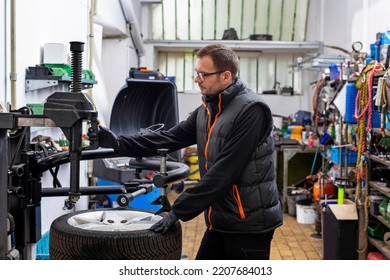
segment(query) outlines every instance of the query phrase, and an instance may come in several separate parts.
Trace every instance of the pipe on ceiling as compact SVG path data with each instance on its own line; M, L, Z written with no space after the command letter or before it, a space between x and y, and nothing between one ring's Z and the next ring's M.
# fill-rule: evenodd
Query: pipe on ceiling
M120 0L120 3L127 23L129 24L130 28L131 36L139 57L141 57L145 55L145 49L143 40L141 32L139 27L137 18L131 0Z

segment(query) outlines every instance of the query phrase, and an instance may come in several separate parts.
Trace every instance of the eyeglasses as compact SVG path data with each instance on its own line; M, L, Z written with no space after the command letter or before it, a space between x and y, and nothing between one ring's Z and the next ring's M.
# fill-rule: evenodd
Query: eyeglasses
M195 71L195 72L198 78L203 82L204 82L205 78L206 77L211 75L220 74L224 72L225 72L225 70L223 71L212 72L210 73L200 72L196 70Z

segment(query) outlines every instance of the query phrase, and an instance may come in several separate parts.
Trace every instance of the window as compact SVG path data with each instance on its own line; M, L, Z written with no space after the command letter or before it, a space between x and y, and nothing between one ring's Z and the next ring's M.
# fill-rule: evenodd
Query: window
M300 42L305 41L306 20L309 1L305 0L162 0L161 4L151 4L151 40L184 41L221 40L225 30L231 28L235 29L240 40L249 42L249 36L253 34L263 34L272 35L273 41ZM294 64L299 55L286 51L282 54L269 51L265 53L255 50L238 52L241 62L239 76L253 89L260 93L266 90L272 90L278 85L282 87L296 87L297 82L290 72L289 65ZM164 48L158 51L158 63L157 68L164 74L168 76L175 76L178 92L190 92L198 89L194 81L194 72L196 57L193 51Z
M260 93L266 90L271 90L278 86L283 87L293 87L297 90L297 84L294 80L289 66L293 64L297 55L281 54L268 54L245 52L237 52L240 59L240 70L238 74L247 85L252 89ZM189 92L198 90L197 86L194 82L194 71L196 60L196 55L191 52L159 52L158 58L159 71L168 76L175 76L176 80L176 84L178 92Z
M308 0L162 0L162 4L155 4L151 5L152 12L152 33L150 38L156 40L221 40L225 29L231 28L235 29L240 40L249 39L250 34L267 34L272 35L274 41L305 41L305 36L307 13L309 2Z

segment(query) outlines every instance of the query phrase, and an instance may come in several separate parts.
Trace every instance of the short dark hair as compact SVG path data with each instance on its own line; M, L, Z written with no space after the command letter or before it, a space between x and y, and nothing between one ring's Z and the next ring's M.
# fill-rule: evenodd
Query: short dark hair
M239 59L233 49L225 45L221 44L210 44L200 49L197 54L197 58L201 58L206 56L210 56L216 68L216 71L222 71L227 70L231 72L234 77L237 75L239 68Z

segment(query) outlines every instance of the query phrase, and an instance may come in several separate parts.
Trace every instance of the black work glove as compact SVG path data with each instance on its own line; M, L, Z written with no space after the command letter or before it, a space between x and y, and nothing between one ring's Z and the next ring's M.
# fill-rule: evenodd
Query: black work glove
M168 212L164 212L160 214L159 215L163 217L162 219L153 225L150 229L152 231L159 233L165 234L168 230L178 219L173 210L172 210Z
M119 137L112 132L112 131L107 128L100 125L98 127L98 136L99 146L105 148L112 148L115 150L119 150L120 148L120 142Z

